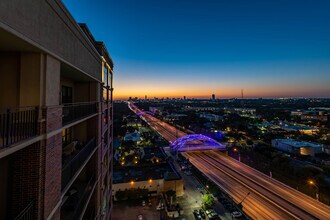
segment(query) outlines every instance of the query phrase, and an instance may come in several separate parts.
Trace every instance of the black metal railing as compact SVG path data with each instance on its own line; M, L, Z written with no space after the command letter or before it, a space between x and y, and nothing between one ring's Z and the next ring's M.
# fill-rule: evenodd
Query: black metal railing
M9 109L5 112L0 114L0 148L5 148L13 144L29 138L33 137L37 135L38 120L38 107L28 107L26 108L20 108L15 110Z
M63 114L62 123L63 125L68 124L75 121L83 118L93 114L97 113L97 103L95 102L91 103L82 103L64 104L63 107Z
M19 214L15 219L16 220L33 220L34 218L34 206L35 202L34 200L30 202Z
M63 166L62 171L62 191L70 181L72 178L90 155L92 153L96 146L96 142L95 138L94 138L90 140L69 162Z
M72 219L79 219L83 211L83 209L91 193L96 180L95 175L96 174L93 174L90 179L87 185L86 186L77 206L77 209L75 211Z
M96 175L92 174L89 179L84 182L82 187L78 188L75 189L78 190L76 194L70 196L75 196L73 197L68 199L67 201L62 207L61 219L65 220L78 219L82 219L80 218L83 214L83 210L86 204L88 199L91 194L95 184L96 180ZM74 201L74 203L71 202Z

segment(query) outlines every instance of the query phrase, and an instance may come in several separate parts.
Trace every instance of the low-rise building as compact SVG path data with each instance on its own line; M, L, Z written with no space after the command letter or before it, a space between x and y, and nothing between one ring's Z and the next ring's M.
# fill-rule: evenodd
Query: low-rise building
M256 109L252 108L224 108L224 111L232 113L235 113L242 116L247 115L256 115Z
M148 195L158 195L169 190L174 190L177 196L182 196L184 191L183 190L183 180L179 173L175 170L174 166L170 163L162 163L162 164L147 166L126 167L122 167L114 169L113 178L113 186L112 190L113 192L114 200L117 200L116 195L117 191L123 191L133 189L148 189Z
M213 114L201 113L199 116L199 117L204 118L205 118L210 121L216 121L223 120L223 116L221 116Z
M286 126L282 126L281 128L286 131L297 131L304 134L311 135L315 134L320 130L317 128L307 126L295 125L284 125Z
M323 145L321 144L308 142L299 140L291 139L273 139L272 142L272 146L275 148L285 152L300 155L304 155L315 156L315 154L318 154L323 152Z

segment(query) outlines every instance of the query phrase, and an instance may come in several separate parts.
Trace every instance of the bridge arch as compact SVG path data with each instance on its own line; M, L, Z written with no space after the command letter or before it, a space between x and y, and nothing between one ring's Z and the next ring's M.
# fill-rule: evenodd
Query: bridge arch
M224 150L227 148L213 139L204 135L200 134L189 134L191 135L186 135L180 138L179 138L170 145L173 151L183 152L188 151L208 150L212 150L216 149L220 150Z

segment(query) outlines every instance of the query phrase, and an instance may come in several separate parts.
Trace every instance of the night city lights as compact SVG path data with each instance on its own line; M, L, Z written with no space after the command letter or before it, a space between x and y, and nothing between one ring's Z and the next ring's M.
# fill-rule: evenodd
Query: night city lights
M307 220L330 220L330 0L279 0L273 1L251 0L133 0L38 0L34 1L0 0L0 219L107 220L282 220L300 219Z

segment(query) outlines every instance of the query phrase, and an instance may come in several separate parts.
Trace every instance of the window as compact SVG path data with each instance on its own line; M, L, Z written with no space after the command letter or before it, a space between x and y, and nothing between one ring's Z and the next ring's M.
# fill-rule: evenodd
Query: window
M104 119L104 124L108 124L108 110L107 108L104 112L104 117L103 115Z
M104 86L108 86L108 67L107 69L106 64L104 64L103 80Z
M72 87L64 86L62 86L62 103L64 104L68 103L72 103L73 97Z
M72 127L65 129L62 131L62 142L63 146L65 146L71 143L72 141Z
M111 70L110 73L108 75L108 84L110 87L111 89L112 87L112 82L113 74Z

